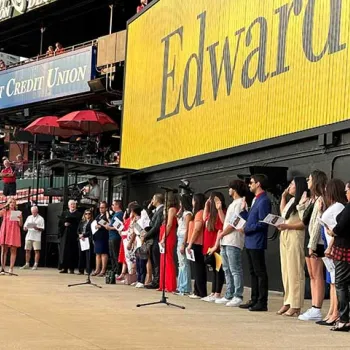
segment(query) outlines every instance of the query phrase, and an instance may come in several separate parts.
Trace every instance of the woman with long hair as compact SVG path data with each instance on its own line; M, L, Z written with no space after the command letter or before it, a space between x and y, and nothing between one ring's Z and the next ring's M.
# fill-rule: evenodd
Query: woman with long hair
M280 207L281 215L286 221L277 228L281 230L280 239L280 252L282 279L284 288L284 300L282 308L277 313L278 315L293 316L299 316L301 307L303 308L305 284L305 274L304 270L305 258L304 250L305 236L305 228L302 219L301 213L298 212L297 205L301 199L303 193L307 191L307 184L304 177L295 177L287 189L283 192ZM293 197L287 202L287 195Z
M183 296L191 293L191 273L190 262L187 258L185 253L185 249L188 236L188 232L189 224L192 218L192 196L185 194L180 197L180 209L177 215L178 220L177 239L177 247L178 267L177 294Z
M128 230L131 222L131 218L130 216L133 206L135 206L139 204L135 201L129 203L127 208L125 212L124 213L123 221L124 227L122 232L120 233L121 237L121 241L118 259L118 263L122 264L122 270L120 275L116 277L116 281L119 282L124 283L124 282L127 277L128 272L125 254L124 242L127 238L128 234Z
M212 290L211 294L201 300L208 302L214 302L221 297L222 288L225 281L225 275L222 266L220 267L219 271L216 270L215 257L214 252L219 253L219 242L217 242L218 232L222 230L225 219L226 209L225 198L221 192L212 192L209 198L206 202L203 214L204 225L203 244L203 254L207 260L211 262L213 268L212 273Z
M91 261L92 235L91 228L92 218L92 214L91 210L85 210L84 214L78 228L78 233L79 239L78 243L79 247L79 258L78 267L79 273L77 274L84 275L84 268L86 268L86 271L89 275L91 272ZM80 240L84 240L88 238L90 245L90 249L85 251L81 250Z
M349 306L350 300L350 180L345 187L345 191L348 202L343 211L337 215L336 219L337 225L332 229L327 227L327 234L334 238L331 254L334 261L335 269L335 283L338 302L339 320L333 328L331 328L332 331L349 332L350 328Z
M299 320L316 322L322 320L321 308L324 299L325 287L322 256L324 258L324 243L321 234L321 225L319 221L323 213L322 209L324 201L325 191L327 181L327 177L325 173L319 170L314 170L309 176L307 180L308 188L310 191L311 197L309 201L305 192L299 203L298 210L305 210L303 218L304 225L308 227L309 237L307 248L306 264L310 278L311 293L312 299L312 307L298 317Z
M109 232L104 226L110 222L110 215L108 211L108 205L105 201L101 201L99 207L100 212L95 219L97 224L96 225L96 231L93 236L95 248L96 260L96 267L94 272L91 276L104 277L106 272L108 260L109 247L108 243L109 239Z
M207 296L206 279L206 266L204 260L204 256L202 251L203 247L203 233L204 227L203 214L205 203L205 198L204 194L200 193L196 193L193 197L192 202L193 214L192 219L189 224L187 244L188 242L187 251L190 255L193 249L194 257L195 261L193 263L194 281L195 279L194 288L194 293L189 297L195 299L203 298Z
M22 227L23 223L22 213L21 212L15 220L11 220L11 213L17 210L16 205L16 200L12 198L8 202L6 206L7 209L3 209L0 211L0 215L3 219L0 231L1 258L1 269L0 274L5 274L5 270L7 254L10 249L10 262L9 275L13 275L13 269L15 264L17 253L17 248L21 247L21 235L20 228Z
M178 199L176 195L169 193L167 203L168 212L167 223L164 222L160 229L159 238L159 244L164 247L166 254L161 254L160 265L160 280L159 289L160 291L165 287L166 292L175 292L177 287L176 280L176 269L174 257L174 252L177 239L176 238L177 219L176 216L179 206ZM164 277L164 268L165 270L165 285L163 285Z
M332 179L327 183L325 195L325 210L321 218L322 222L330 229L332 229L337 225L336 217L344 210L347 200L344 190L345 186L344 182L338 179ZM338 319L338 303L335 285L335 274L326 271L326 281L330 286L330 306L326 317L321 321L315 322L320 325L334 326ZM331 252L335 239L327 234L325 227L323 227L323 238L325 246L325 254L327 258L332 260L330 263L334 264L332 259Z

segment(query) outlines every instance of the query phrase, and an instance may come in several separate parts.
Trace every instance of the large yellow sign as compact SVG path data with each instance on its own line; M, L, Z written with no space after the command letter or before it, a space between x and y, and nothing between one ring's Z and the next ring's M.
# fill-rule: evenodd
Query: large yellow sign
M241 145L345 120L349 114L349 100L350 68L348 60L350 39L350 0L191 0L159 0L147 11L128 25L128 36L121 161L123 167L139 169Z

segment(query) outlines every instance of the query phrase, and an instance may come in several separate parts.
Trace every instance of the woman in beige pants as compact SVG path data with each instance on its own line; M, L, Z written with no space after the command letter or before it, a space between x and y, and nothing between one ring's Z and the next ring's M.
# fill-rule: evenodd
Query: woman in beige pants
M281 215L285 219L285 223L281 224L278 228L281 232L280 237L280 252L282 279L285 293L283 307L276 313L280 315L291 316L298 316L304 300L305 276L304 268L305 258L304 250L305 234L305 229L302 220L303 213L297 211L297 206L302 196L307 190L307 186L306 179L302 177L295 177L283 194L280 206ZM288 195L293 197L287 202Z

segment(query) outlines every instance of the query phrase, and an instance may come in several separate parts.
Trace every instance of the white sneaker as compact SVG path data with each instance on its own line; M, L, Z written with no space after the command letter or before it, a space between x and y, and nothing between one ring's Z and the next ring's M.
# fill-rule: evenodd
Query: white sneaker
M322 314L320 309L312 307L312 308L309 309L297 318L300 320L305 321L312 321L316 322L322 320Z
M36 265L35 264L32 268L32 270L38 270L38 266Z
M29 264L26 264L20 268L21 270L25 269L29 269L30 268Z
M210 295L208 296L200 299L203 301L208 302L214 302L218 299L221 299L217 297L214 296L214 295Z
M144 288L144 284L139 282L138 282L135 287L136 288Z
M224 297L217 299L215 301L216 304L226 304L232 300L228 299L227 299Z
M235 296L232 300L227 303L226 304L227 307L239 307L243 302L244 301L240 298L236 297Z
M192 294L188 296L190 297L188 298L195 299L200 299L200 297L194 294Z
M136 287L138 283L139 282L134 282L130 285L133 286L135 286Z

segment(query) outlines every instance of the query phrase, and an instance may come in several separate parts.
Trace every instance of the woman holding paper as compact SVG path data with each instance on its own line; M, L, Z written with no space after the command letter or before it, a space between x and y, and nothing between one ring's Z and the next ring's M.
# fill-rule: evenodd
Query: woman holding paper
M187 243L188 243L187 249L187 254L191 255L194 254L194 260L193 264L194 278L195 281L194 286L194 294L189 297L194 299L203 298L207 296L206 279L206 266L204 260L204 256L202 251L203 247L203 228L204 230L203 214L205 202L205 197L203 193L198 193L194 195L192 201L193 211L193 215L192 219L189 224L188 235Z
M177 219L176 215L178 211L178 198L173 194L169 193L167 206L168 210L167 221L166 223L164 222L160 229L159 238L159 244L165 248L166 254L161 254L160 261L160 277L159 290L162 291L164 286L167 292L175 292L177 287L176 274L176 269L174 256L174 252L177 239L176 234L177 223ZM164 268L165 270L165 282L164 279Z
M214 253L219 253L220 249L219 248L220 244L217 240L219 231L222 231L225 219L226 209L225 198L221 192L212 192L205 205L203 216L204 223L203 246L203 255L208 257L209 259L212 258L211 262L215 265L215 257ZM201 300L208 302L214 302L218 299L220 299L223 285L225 281L225 275L222 266L221 266L218 272L216 266L213 266L212 277L212 290L211 294Z
M7 209L0 210L0 215L3 219L0 231L1 258L1 269L0 274L5 274L5 268L8 250L10 249L11 256L10 257L10 264L9 275L13 274L13 270L16 259L17 252L17 248L21 246L21 234L20 229L23 224L22 213L16 210L16 203L15 199L10 199L6 206Z
M79 274L82 275L84 274L84 270L85 266L88 274L90 274L91 270L91 253L92 243L91 238L92 234L91 229L92 217L92 213L89 209L84 212L83 218L79 225L78 229L79 241L79 262L78 264ZM89 249L82 251L81 241L85 241L86 239L89 243Z
M108 260L109 246L109 234L108 230L103 226L109 223L110 216L107 210L109 205L104 201L99 204L100 214L95 218L96 224L96 228L97 230L93 236L95 246L96 262L96 268L92 276L104 277L106 272Z
M335 274L327 270L333 267L334 269L334 263L331 256L331 252L334 241L333 237L327 235L326 228L333 229L337 223L336 218L343 210L347 201L344 190L345 184L340 179L332 179L327 183L326 190L325 201L326 209L321 218L323 228L323 234L322 236L325 242L326 251L325 252L326 257L324 259L325 264L330 264L327 269L326 277L326 281L330 286L330 306L327 315L323 320L316 322L318 325L334 326L338 318L338 304L335 286Z
M280 239L280 252L282 279L284 288L284 300L282 308L277 313L278 315L293 316L299 316L301 307L303 307L304 298L305 278L304 268L305 260L304 250L305 234L305 230L304 225L301 219L302 215L296 208L303 194L307 189L307 184L304 177L295 177L287 189L283 192L280 207L281 214L285 222L277 227L281 230ZM287 202L287 195L293 197Z
M192 199L191 195L185 194L180 197L180 209L177 215L178 219L177 240L178 271L177 290L176 294L182 296L191 293L192 286L191 279L191 273L190 262L187 258L185 252L186 243L187 241L189 224L192 218Z

